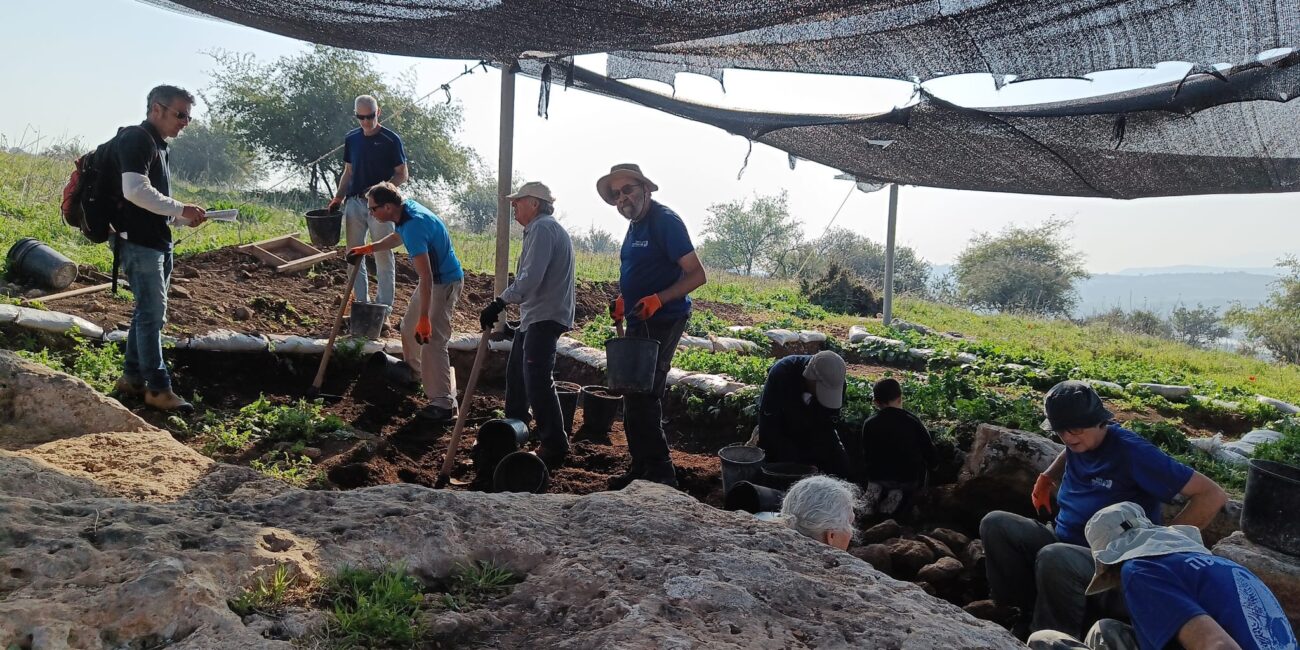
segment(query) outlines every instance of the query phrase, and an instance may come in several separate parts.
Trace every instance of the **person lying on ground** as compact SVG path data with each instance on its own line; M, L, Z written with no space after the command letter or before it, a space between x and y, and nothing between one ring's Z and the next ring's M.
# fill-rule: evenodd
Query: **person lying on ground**
M1136 503L1124 502L1101 509L1087 522L1085 533L1096 566L1086 593L1096 594L1121 586L1131 614L1132 625L1105 618L1092 628L1084 642L1056 631L1039 631L1030 637L1029 647L1041 650L1065 650L1075 648L1106 648L1112 650L1159 650L1173 644L1188 650L1230 649L1273 650L1297 647L1297 639L1278 600L1260 579L1240 564L1214 555L1202 543L1199 528L1180 525L1167 527L1154 524Z
M784 357L772 365L763 386L758 405L758 446L765 451L765 462L785 462L810 464L827 473L846 479L852 478L848 458L838 432L840 412L844 402L846 367L844 360L833 351L822 351L812 355L793 355Z
M854 507L858 497L858 487L846 481L825 475L817 475L802 479L795 483L786 494L782 502L779 521L808 537L846 551L854 535Z
M628 335L652 338L659 342L659 350L651 392L624 395L624 425L631 465L627 472L609 480L609 489L619 490L640 478L676 487L677 481L662 423L662 398L673 357L691 312L690 292L705 284L707 277L682 219L674 211L650 197L659 188L634 164L618 164L597 181L597 190L602 199L617 210L629 223L620 252L620 294L610 305L611 318L620 324L626 315Z
M347 246L351 248L364 245L368 234L373 244L395 232L393 224L378 219L368 213L365 191L379 183L386 182L399 187L408 180L408 166L402 140L396 133L380 124L381 111L376 98L370 95L361 95L354 99L354 112L360 126L345 135L343 153L343 169L334 198L328 203L331 212L342 205ZM378 250L374 256L376 273L376 302L392 307L395 295L395 257L392 250ZM367 268L363 265L358 271L354 283L355 299L370 302Z
M571 240L566 230L553 216L555 198L547 186L539 182L528 182L509 197L515 220L524 228L523 243L513 282L480 312L480 323L484 332L491 330L508 304L520 304L521 319L514 335L506 373L505 416L529 423L530 408L537 421L537 433L541 443L537 454L552 472L561 467L570 447L553 375L558 337L573 327L575 308L575 259Z
M432 422L445 422L455 419L457 406L455 381L452 374L447 346L452 330L451 319L462 288L463 271L453 248L447 228L440 218L413 199L406 199L395 185L383 181L365 192L368 212L381 222L395 224L395 231L374 243L350 248L347 254L348 264L364 263L363 256L404 246L419 277L401 324L403 359L421 379L429 402L417 415Z
M936 466L937 458L934 443L927 429L917 416L903 407L903 396L901 386L895 378L883 378L873 385L873 402L878 411L863 423L861 441L863 456L859 461L865 472L867 509L872 513L895 514L905 517L910 513L916 494L925 487L928 472Z
M113 222L116 232L112 239L115 277L119 264L135 299L125 349L123 373L116 383L117 393L142 397L147 405L158 410L192 412L193 406L173 391L172 379L163 356L161 331L167 319L168 296L174 262L171 226L197 227L205 221L204 208L171 198L167 139L176 137L191 121L194 98L187 90L163 84L150 90L146 103L147 119L137 126L120 128L111 145L116 168L119 172L123 200Z
M1212 480L1177 461L1141 437L1111 421L1113 416L1089 384L1077 381L1060 382L1048 392L1044 403L1047 419L1042 426L1058 434L1067 447L1036 481L1030 500L1037 510L1050 512L1052 492L1060 485L1057 500L1059 511L1051 527L1025 517L1002 511L989 512L980 523L980 534L986 550L986 569L992 598L1001 604L1020 608L1023 617L1014 630L1022 639L1030 632L1047 629L1081 637L1092 621L1103 616L1127 618L1122 596L1115 591L1086 597L1084 591L1093 571L1084 536L1084 524L1101 508L1125 501L1139 503L1151 521L1160 522L1162 505L1181 495L1189 501L1171 523L1202 528L1209 524L1227 500L1227 494Z

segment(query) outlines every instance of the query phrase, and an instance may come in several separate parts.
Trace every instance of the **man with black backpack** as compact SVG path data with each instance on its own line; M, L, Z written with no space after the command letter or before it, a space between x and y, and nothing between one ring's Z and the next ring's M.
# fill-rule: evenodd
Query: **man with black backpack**
M139 125L121 129L112 143L115 171L120 174L121 200L113 223L115 258L128 282L135 302L125 353L123 374L115 386L120 394L142 396L147 405L160 410L191 412L194 407L173 392L170 375L163 358L160 333L166 321L167 298L173 265L171 225L196 227L204 222L205 210L199 206L182 203L170 197L167 138L175 138L190 121L194 98L187 90L163 84L152 89L147 97L147 119Z

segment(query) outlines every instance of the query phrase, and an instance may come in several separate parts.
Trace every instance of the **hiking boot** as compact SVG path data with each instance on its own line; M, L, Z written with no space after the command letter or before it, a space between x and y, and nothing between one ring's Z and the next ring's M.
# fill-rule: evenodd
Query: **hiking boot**
M115 390L121 396L140 397L145 393L145 385L141 382L137 382L133 381L124 374L116 381Z
M455 420L457 416L456 409L441 407L436 405L430 404L416 412L416 417L427 422L436 423L447 423Z
M155 409L163 411L178 411L182 413L189 414L194 413L194 407L182 398L177 395L169 388L161 391L155 390L147 390L144 395L144 400L145 404Z
M640 480L644 480L662 484L674 488L678 487L675 471L671 461L663 461L663 462L652 464L647 467Z
M568 454L568 450L553 450L543 445L537 449L536 454L545 464L549 472L553 473L563 466Z
M623 474L611 478L608 482L608 490L621 490L635 480L643 478L645 471L645 467L634 461L630 469Z

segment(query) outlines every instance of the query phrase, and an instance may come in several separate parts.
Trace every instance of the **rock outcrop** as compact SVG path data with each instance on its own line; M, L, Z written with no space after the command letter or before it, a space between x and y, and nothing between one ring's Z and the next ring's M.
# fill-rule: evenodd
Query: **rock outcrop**
M0 456L0 647L66 648L155 647L174 643L187 648L293 648L291 641L264 637L272 627L289 636L308 634L321 616L299 616L271 627L261 615L240 618L226 602L278 565L311 582L341 567L402 563L417 577L432 581L448 576L457 564L486 559L526 577L512 592L473 611L429 614L431 633L498 647L782 648L786 647L1019 648L1007 632L873 569L868 563L781 526L706 506L675 490L640 482L623 491L584 496L487 494L391 485L347 492L306 491L287 487L246 469L211 462L137 421L109 399L98 402L84 384L34 397L27 382L7 394L10 402L57 411L65 403L107 408L90 426L67 414L51 416L51 429L0 432L5 451ZM10 370L27 364L6 359ZM126 424L124 433L102 428Z
M982 423L977 429L972 447L960 472L954 498L970 512L985 512L993 510L1005 510L1029 516L1033 514L1029 496L1037 476L1048 467L1065 447L1037 434Z
M1278 599L1294 628L1300 629L1300 557L1290 555L1276 551L1251 542L1242 532L1235 532L1213 546L1213 553L1245 566L1265 583Z

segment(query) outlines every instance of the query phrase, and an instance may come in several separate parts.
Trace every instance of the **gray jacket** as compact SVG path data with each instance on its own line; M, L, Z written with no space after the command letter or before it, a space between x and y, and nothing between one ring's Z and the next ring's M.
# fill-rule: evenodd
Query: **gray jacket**
M550 320L569 328L573 328L575 308L575 257L569 233L550 214L538 215L525 229L521 255L518 261L514 280L500 296L506 303L521 305L521 323L519 329L525 331L531 323Z

